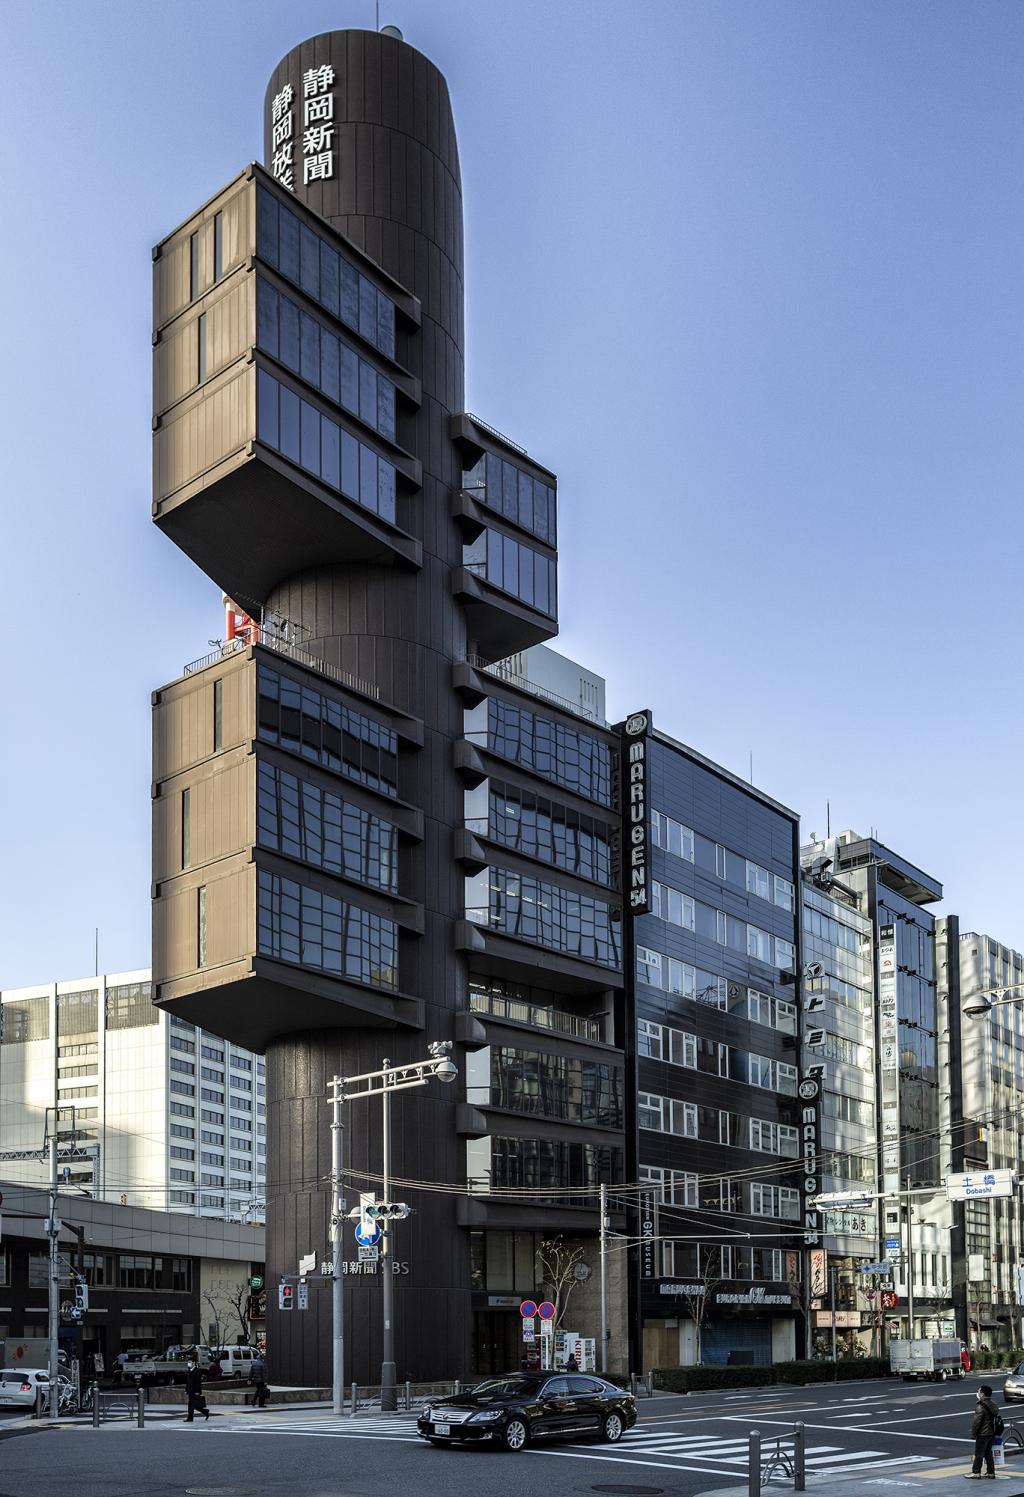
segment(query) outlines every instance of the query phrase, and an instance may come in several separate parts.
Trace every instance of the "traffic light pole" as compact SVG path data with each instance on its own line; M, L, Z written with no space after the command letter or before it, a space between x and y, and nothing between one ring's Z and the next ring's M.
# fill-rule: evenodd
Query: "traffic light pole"
M344 1412L344 1303L342 1270L344 1201L343 1196L343 1136L342 1103L341 1091L336 1088L332 1103L331 1141L332 1151L331 1247L332 1251L332 1389L333 1414L340 1415Z
M391 1221L383 1221L381 1248L383 1343L383 1355L381 1375L381 1412L388 1412L397 1410L396 1364L394 1358L394 1286L390 1252ZM382 1127L383 1131L382 1186L384 1202L390 1201L391 1147L390 1109L391 1097L389 1091L385 1090L382 1097ZM385 1057L383 1064L386 1071L390 1063Z
M602 1374L607 1374L609 1328L608 1322L607 1273L607 1231L608 1225L607 1186L602 1182L600 1189L600 1313L601 1320L600 1333L600 1370Z

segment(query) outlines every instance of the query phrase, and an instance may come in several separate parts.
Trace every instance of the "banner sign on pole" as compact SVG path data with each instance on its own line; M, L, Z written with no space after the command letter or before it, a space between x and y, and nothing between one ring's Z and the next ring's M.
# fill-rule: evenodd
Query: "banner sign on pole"
M1014 1171L1009 1169L1000 1169L981 1173L953 1175L948 1176L945 1181L947 1197L951 1202L977 1198L1009 1197L1013 1194L1017 1183L1017 1177Z

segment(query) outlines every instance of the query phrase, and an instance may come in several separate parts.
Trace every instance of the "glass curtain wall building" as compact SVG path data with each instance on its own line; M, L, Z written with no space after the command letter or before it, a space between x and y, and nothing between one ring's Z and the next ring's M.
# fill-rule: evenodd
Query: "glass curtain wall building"
M877 1063L876 1084L881 1202L878 1252L893 1265L893 1288L899 1297L898 1306L886 1312L884 1329L892 1335L952 1334L952 1327L940 1323L951 1297L950 1209L942 1187L942 1142L946 1113L940 1079L941 1032L935 918L929 907L942 899L942 884L878 840L847 831L806 846L801 853L804 866L856 896L856 909L870 921L874 958ZM935 1195L915 1195L907 1211L906 1186L935 1188ZM915 1316L911 1332L908 1287L913 1273Z
M812 858L801 879L804 964L822 966L822 976L805 981L805 992L813 1004L804 1024L804 1062L825 1064L821 1102L820 1173L823 1192L877 1191L879 1178L876 1088L876 1029L873 925L859 909L856 892L843 887L824 866L816 869ZM838 1347L870 1354L880 1345L881 1309L875 1280L860 1274L861 1265L878 1261L879 1209L875 1204L863 1208L829 1210L822 1216L822 1243L836 1276L836 1326ZM813 1311L813 1349L831 1355L831 1309Z
M633 1283L636 1365L724 1364L732 1357L763 1366L801 1353L804 1213L797 987L800 941L798 898L798 831L796 814L651 726L645 719L646 805L650 836L647 890L631 885L631 988L633 1024L630 1093L635 1102L630 1134L641 1189L639 1269ZM624 799L637 782L624 782Z

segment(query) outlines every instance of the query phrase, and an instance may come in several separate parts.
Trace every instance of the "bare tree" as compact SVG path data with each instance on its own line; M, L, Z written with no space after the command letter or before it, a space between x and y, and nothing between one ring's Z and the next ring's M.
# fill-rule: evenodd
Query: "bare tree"
M571 1294L577 1283L576 1270L583 1261L584 1251L581 1246L574 1246L566 1242L563 1235L542 1240L538 1252L538 1260L545 1286L551 1287L550 1297L555 1309L553 1320L555 1330L560 1326L563 1314L567 1311Z
M721 1282L720 1267L720 1257L716 1251L700 1247L697 1271L683 1288L680 1297L684 1300L695 1328L695 1342L696 1364L702 1364L702 1331L710 1307L712 1294Z
M250 1291L246 1285L219 1288L216 1296L207 1290L202 1297L210 1308L214 1333L212 1344L219 1346L225 1344L227 1327L236 1318L240 1332L239 1339L241 1344L247 1344L250 1339L250 1326L248 1318L249 1298Z

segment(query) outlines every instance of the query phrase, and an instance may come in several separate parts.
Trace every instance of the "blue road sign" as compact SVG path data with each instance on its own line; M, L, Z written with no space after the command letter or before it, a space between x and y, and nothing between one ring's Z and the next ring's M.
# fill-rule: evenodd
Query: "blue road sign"
M868 1275L888 1275L892 1270L892 1265L889 1263L874 1263L860 1266L860 1273Z
M381 1238L382 1230L379 1222L374 1221L370 1223L361 1220L355 1224L355 1238L358 1245L368 1247L376 1245Z

